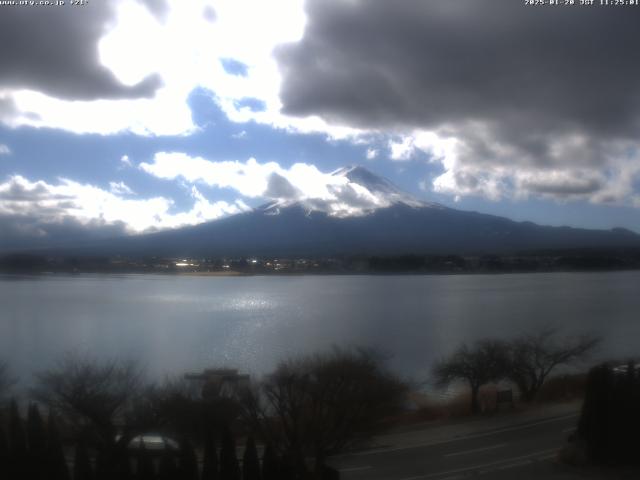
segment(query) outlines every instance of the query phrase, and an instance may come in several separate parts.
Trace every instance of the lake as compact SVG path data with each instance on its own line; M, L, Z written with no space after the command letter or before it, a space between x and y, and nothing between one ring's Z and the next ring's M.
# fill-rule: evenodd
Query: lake
M564 334L595 333L605 337L598 357L624 357L640 353L640 272L610 272L494 275L308 276L208 277L169 275L82 275L0 276L0 357L8 361L13 372L27 385L33 373L47 368L66 351L80 351L106 357L121 356L138 359L152 376L172 375L208 367L231 366L253 374L268 372L279 360L296 353L322 350L333 345L362 345L379 347L392 354L391 367L418 380L426 379L433 361L451 351L461 342L487 337L505 338L550 326L561 328Z

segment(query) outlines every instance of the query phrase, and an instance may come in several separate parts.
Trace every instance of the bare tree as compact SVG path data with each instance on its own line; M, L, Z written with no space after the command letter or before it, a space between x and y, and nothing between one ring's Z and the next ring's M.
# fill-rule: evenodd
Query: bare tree
M221 431L223 424L238 417L239 410L237 399L233 397L203 397L201 386L194 382L183 378L166 378L163 382L146 386L135 400L131 409L127 416L127 424L136 431L154 430L174 434L180 437L186 436L194 439L203 440L213 430Z
M589 335L585 335L574 338L559 339L555 329L546 329L539 333L527 335L517 338L510 343L510 352L508 370L508 378L519 388L521 399L526 402L532 402L549 375L556 367L573 363L587 357L600 342L600 338Z
M488 383L502 379L506 376L506 368L508 364L508 345L502 341L485 339L477 342L470 347L464 343L448 358L442 360L435 365L433 372L437 382L441 386L445 386L457 380L465 381L469 385L471 392L471 410L474 414L480 412L479 395L480 387Z
M3 361L0 361L0 401L4 401L7 395L13 386L17 381L11 376L9 368L7 363Z
M58 412L79 428L89 428L97 434L102 442L108 444L114 441L116 431L115 424L129 406L132 400L138 393L141 382L141 373L135 362L114 360L102 361L85 356L69 354L62 359L56 367L36 375L37 383L32 392L34 398Z
M281 363L273 374L265 378L262 383L246 390L242 400L244 417L256 431L260 432L265 441L280 448L293 462L298 471L304 471L304 458L315 458L316 466L323 465L325 456L343 451L365 438L379 428L382 420L402 408L407 388L403 382L383 368L377 356L371 351L360 349L336 349L331 352L292 359Z

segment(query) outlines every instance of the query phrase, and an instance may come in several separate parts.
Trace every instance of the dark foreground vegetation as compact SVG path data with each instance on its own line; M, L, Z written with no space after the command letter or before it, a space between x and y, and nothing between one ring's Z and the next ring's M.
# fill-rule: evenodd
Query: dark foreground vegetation
M434 368L434 376L438 384L445 386L454 381L462 381L467 383L470 391L470 408L472 413L480 413L481 409L479 395L481 387L489 383L504 381L516 386L521 401L529 403L535 400L551 373L559 367L568 365L586 358L600 342L599 338L587 335L576 338L559 339L556 330L549 329L538 333L520 336L510 341L491 339L481 340L470 346L463 343L451 356L438 362Z
M633 360L624 365L602 364L591 369L587 378L585 397L577 430L571 438L572 444L565 453L565 457L571 461L578 463L588 462L605 465L625 465L640 466L640 456L638 452L638 432L640 428L640 368Z
M272 373L254 381L232 369L214 369L158 383L147 383L135 362L101 360L69 354L53 367L36 375L28 396L19 403L8 398L13 382L6 364L0 364L0 478L54 480L136 480L207 479L238 480L337 479L340 474L325 463L328 457L365 446L370 439L402 418L411 394L410 384L385 368L385 357L372 349L333 349L324 353L291 358L280 363ZM467 384L471 399L467 408L474 414L481 413L478 391L488 384L501 382L518 391L507 400L528 403L542 399L560 384L566 390L568 376L550 378L555 369L584 359L598 344L596 337L562 338L555 331L549 330L504 341L487 339L461 346L434 367L434 377L440 385L463 381ZM598 461L633 461L633 435L640 426L637 406L640 399L640 369L631 364L623 368L597 367L588 376L584 408L577 435L586 455Z
M203 375L146 386L136 365L126 362L100 362L79 356L68 356L56 367L38 375L25 419L14 400L3 409L0 425L0 466L2 478L15 479L176 479L270 480L339 478L339 473L325 465L325 458L355 446L378 431L384 419L397 413L403 408L407 386L383 367L376 353L360 349L346 350L334 349L328 353L291 359L280 364L274 372L260 381L251 383L232 369L205 371ZM40 408L46 408L49 413L46 422L42 417ZM5 366L0 377L9 385Z
M261 274L304 274L317 273L321 274L360 273L502 273L525 272L588 271L628 270L640 269L640 249L592 249L522 252L514 254L434 255L355 256L275 258L271 257L203 258L117 257L76 256L72 255L8 254L0 257L0 272L13 273L34 273L51 272L74 273L220 273Z

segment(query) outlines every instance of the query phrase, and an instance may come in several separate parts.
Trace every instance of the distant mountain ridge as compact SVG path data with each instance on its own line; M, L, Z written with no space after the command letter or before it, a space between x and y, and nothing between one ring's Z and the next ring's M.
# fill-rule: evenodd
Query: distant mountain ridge
M579 228L542 226L529 222L516 222L502 217L454 209L435 203L423 202L399 189L388 180L378 176L363 167L355 166L336 170L333 175L345 177L351 190L368 201L353 209L353 215L344 215L350 210L334 210L330 204L316 201L273 202L250 211L194 226L150 234L118 238L105 242L96 242L73 250L83 254L183 257L268 256L396 255L407 254L504 254L524 251L587 248L640 248L640 235L625 229L593 230Z

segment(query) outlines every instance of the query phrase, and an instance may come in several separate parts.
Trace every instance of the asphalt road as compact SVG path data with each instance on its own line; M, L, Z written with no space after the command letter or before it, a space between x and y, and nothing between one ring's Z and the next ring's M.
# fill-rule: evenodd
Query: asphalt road
M575 427L578 415L573 414L555 418L545 419L522 425L518 425L447 440L430 441L425 430L425 443L408 446L389 446L375 450L334 458L332 462L341 472L341 480L450 480L472 476L480 476L493 479L505 478L522 480L543 479L558 472L558 465L553 461L559 448L566 443L567 437Z

